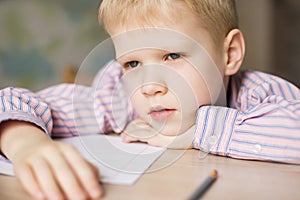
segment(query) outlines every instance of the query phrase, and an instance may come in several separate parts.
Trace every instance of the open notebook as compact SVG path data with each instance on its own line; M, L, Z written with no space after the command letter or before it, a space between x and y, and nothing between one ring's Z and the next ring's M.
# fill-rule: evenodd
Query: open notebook
M58 140L73 144L86 159L97 166L99 168L101 175L101 181L105 183L129 185L134 184L138 179L151 165L156 159L160 157L165 150L164 148L153 147L142 143L123 143L120 137L103 135L91 135L87 136L83 136L61 139ZM0 160L0 174L13 175L13 169L11 164Z

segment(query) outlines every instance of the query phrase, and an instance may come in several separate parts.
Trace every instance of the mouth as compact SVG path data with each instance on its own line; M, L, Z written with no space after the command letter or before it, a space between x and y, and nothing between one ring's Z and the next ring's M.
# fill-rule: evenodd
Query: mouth
M156 106L151 108L149 114L153 120L158 121L164 121L170 118L176 111L176 109L166 108L165 108L161 106Z

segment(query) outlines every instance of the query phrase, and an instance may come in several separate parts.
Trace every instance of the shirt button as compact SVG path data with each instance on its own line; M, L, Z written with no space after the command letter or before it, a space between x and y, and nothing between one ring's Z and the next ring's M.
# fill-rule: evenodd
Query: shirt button
M260 153L262 149L262 146L258 144L257 144L253 146L253 152L256 153Z

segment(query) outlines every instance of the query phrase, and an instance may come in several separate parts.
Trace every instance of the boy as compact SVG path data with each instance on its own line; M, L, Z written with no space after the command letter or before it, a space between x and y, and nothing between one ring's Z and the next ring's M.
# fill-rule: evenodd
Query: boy
M106 29L113 38L117 60L121 64L124 75L121 79L125 83L128 94L138 117L129 123L122 134L124 141L143 141L152 145L182 148L190 143L193 137L193 147L217 154L246 159L252 159L299 163L300 155L299 143L300 117L299 113L300 93L299 89L291 84L277 77L257 72L248 71L237 73L242 63L245 49L242 33L237 28L237 20L234 1L218 1L204 0L202 1L140 1L127 5L126 3L119 5L117 1L103 1L99 16L103 21ZM181 95L177 85L185 84L175 75L180 75L191 89L192 92L187 95L189 88ZM213 106L212 105L224 105L223 88L227 90L227 107ZM160 13L156 11L156 6L162 8ZM118 125L111 117L111 124ZM183 144L181 138L190 142ZM219 83L224 83L224 88L219 87ZM203 46L197 48L195 42ZM221 101L215 100L221 96ZM197 115L192 115L197 109ZM148 28L154 26L156 30ZM186 95L190 99L183 99ZM171 93L176 90L176 95ZM172 81L168 73L171 73Z
M114 43L117 62L113 61L99 74L94 83L94 89L80 86L64 85L56 86L35 94L23 89L8 88L1 91L1 112L0 119L1 149L4 155L14 163L16 175L29 193L37 198L80 198L98 198L101 194L101 190L97 184L97 174L92 166L81 158L75 150L64 144L52 142L44 132L54 137L62 137L76 135L83 132L104 133L112 131L122 133L124 142L142 141L153 145L174 148L188 148L192 147L212 153L236 158L265 160L294 163L300 163L300 93L298 88L279 78L261 73L248 71L237 73L242 63L245 49L243 35L237 28L234 0L104 0L100 6L99 18L104 24ZM72 94L75 90L80 94L73 102ZM85 98L92 93L94 99ZM92 111L96 118L86 111ZM129 99L124 98L124 90Z

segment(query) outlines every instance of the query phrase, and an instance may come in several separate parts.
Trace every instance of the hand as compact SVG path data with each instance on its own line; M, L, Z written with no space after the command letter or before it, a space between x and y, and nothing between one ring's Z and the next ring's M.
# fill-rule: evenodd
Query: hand
M170 136L164 135L160 133L154 129L148 124L144 121L140 119L138 119L129 123L125 129L121 134L121 135L123 142L144 142L152 146L164 147L172 149L188 149L192 148L192 141L194 137L195 128L195 124L186 131L186 132L176 136Z
M18 179L27 192L33 197L37 199L99 199L103 193L98 180L99 174L96 168L91 164L82 158L78 151L70 145L62 142L56 142L50 139L44 132L34 125L23 122L10 122L4 126L1 124L0 134L1 132L1 147L6 156L13 162L15 174Z

